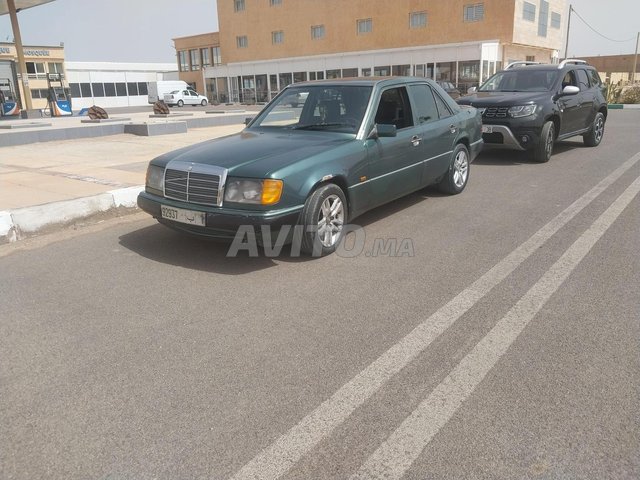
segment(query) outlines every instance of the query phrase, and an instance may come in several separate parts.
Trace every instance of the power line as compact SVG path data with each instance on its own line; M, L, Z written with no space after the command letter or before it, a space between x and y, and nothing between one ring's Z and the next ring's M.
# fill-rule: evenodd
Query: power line
M630 38L631 39L623 40L618 40L612 39L604 35L599 32L593 27L577 12L575 8L571 7L572 11L580 18L585 25L586 25L594 32L598 35L607 40L618 43L626 43L635 40L636 38L635 36Z

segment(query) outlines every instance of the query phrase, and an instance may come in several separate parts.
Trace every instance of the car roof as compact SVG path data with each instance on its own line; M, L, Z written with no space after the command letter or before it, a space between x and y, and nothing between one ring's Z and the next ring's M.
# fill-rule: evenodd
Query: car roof
M594 69L593 65L585 64L577 64L572 63L564 65L561 69L558 64L546 64L526 65L516 66L504 71L564 71L573 68L581 68Z
M289 87L294 86L316 85L333 86L342 86L346 85L361 86L389 85L401 83L414 83L418 81L435 83L430 79L423 77L393 76L378 76L376 77L355 77L334 79L330 79L301 82L289 85Z

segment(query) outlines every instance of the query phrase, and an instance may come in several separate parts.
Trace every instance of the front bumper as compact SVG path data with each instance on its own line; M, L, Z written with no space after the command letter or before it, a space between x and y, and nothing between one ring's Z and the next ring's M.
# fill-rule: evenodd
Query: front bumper
M181 203L142 191L138 196L137 203L140 208L154 217L161 223L173 229L193 235L223 240L233 240L240 226L252 226L258 238L267 232L273 236L278 234L279 230L284 226L293 226L298 224L303 205L291 208L261 212L208 207L194 204ZM205 226L191 225L162 218L160 209L162 205L205 212ZM263 230L262 226L268 227Z

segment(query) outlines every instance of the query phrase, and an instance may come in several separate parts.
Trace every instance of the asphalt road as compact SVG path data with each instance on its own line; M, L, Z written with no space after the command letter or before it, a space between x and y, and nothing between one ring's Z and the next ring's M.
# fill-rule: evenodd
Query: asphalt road
M534 164L515 152L486 152L472 165L470 182L464 194L450 198L426 189L356 219L366 234L365 250L353 259L333 255L322 259L227 257L226 246L180 236L141 214L0 247L0 479L224 479L228 478L341 479L634 479L640 477L640 255L640 111L611 111L603 144L593 150L575 139L558 145L550 164ZM409 242L413 256L371 255L376 240Z

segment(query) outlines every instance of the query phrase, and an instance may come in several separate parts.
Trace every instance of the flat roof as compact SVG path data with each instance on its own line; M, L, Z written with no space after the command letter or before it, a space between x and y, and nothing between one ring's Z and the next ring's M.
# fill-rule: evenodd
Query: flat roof
M56 0L14 0L17 11L23 10L51 2ZM9 13L9 9L8 7L7 0L0 0L0 15L5 15Z

